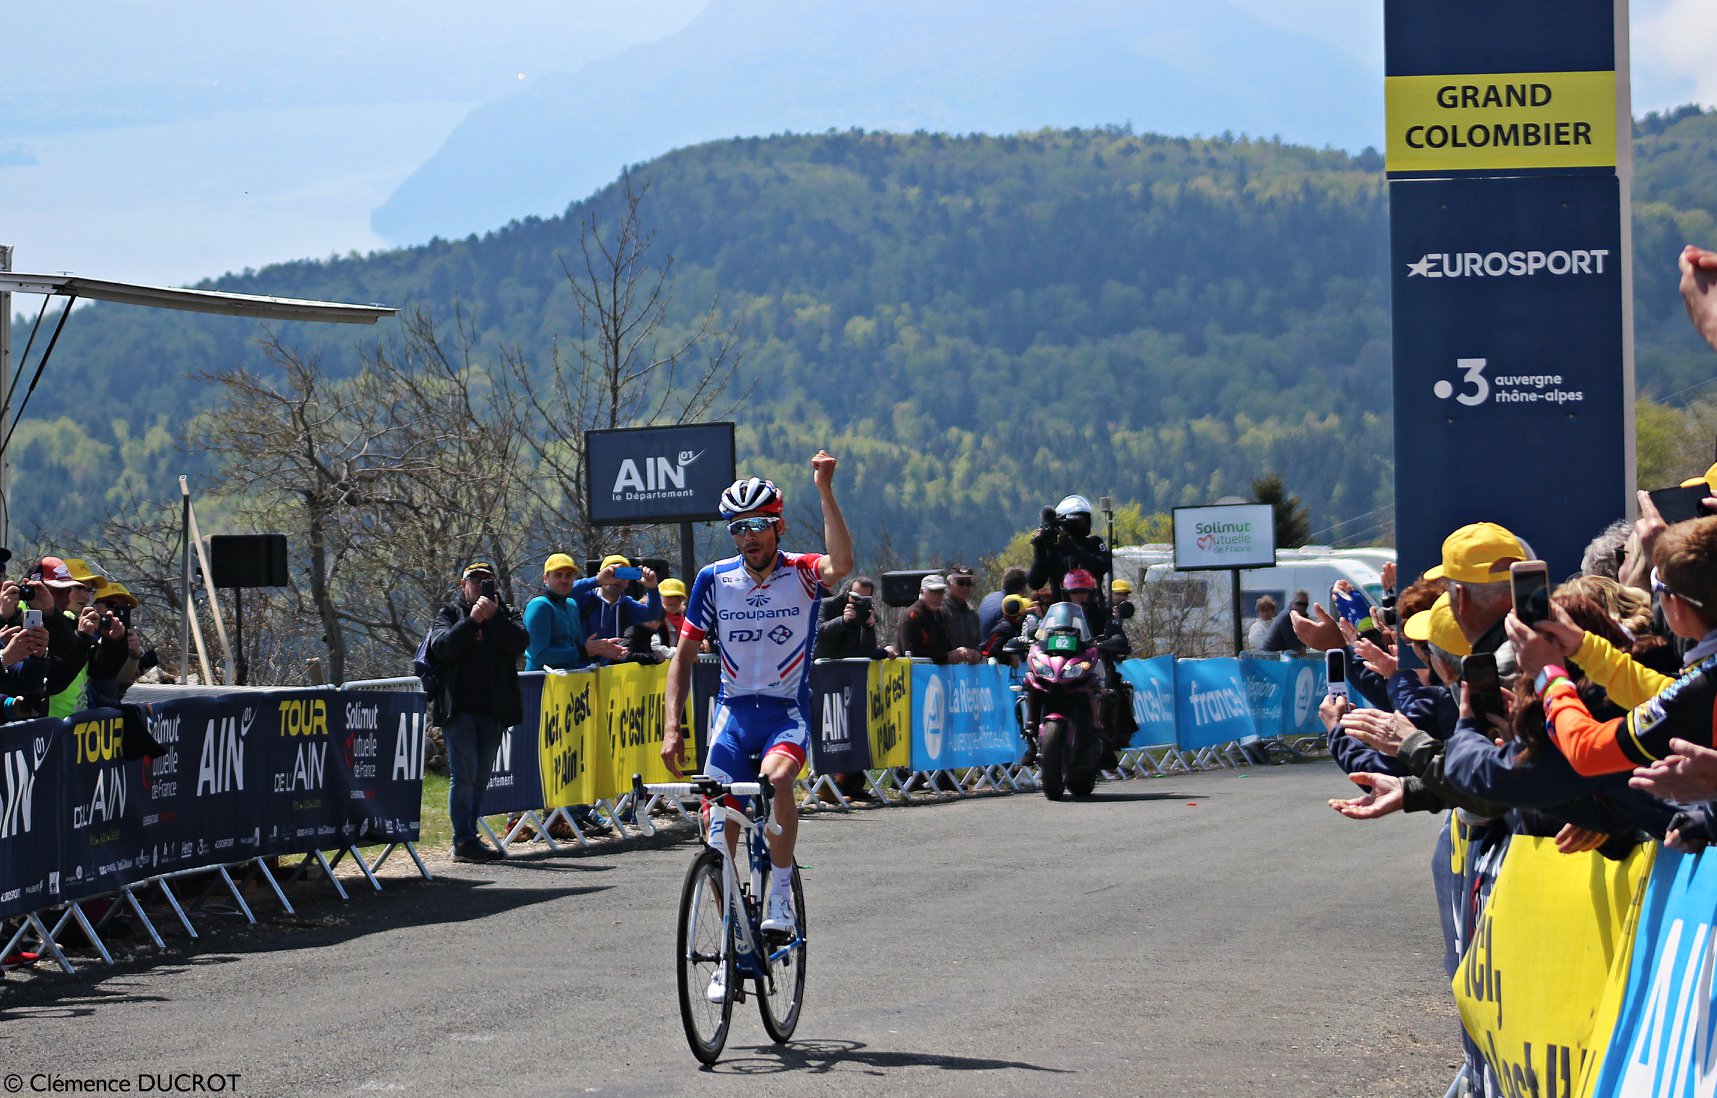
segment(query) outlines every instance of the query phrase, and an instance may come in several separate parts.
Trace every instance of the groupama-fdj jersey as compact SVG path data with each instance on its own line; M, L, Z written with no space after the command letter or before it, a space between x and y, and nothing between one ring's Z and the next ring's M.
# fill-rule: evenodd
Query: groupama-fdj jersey
M748 572L740 555L703 567L693 584L680 636L699 640L712 635L720 655L721 679L717 711L711 725L707 773L727 781L753 780L758 773L751 756L784 750L803 764L808 740L810 685L809 674L823 589L818 570L822 555L778 552L772 572L760 583Z

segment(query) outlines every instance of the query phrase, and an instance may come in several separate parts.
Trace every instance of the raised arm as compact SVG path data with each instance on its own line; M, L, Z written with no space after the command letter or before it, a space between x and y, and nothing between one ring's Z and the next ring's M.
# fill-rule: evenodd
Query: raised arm
M822 449L811 460L814 484L818 493L823 513L825 553L818 562L819 575L824 586L832 590L854 569L854 562L851 538L833 491L832 484L837 460Z

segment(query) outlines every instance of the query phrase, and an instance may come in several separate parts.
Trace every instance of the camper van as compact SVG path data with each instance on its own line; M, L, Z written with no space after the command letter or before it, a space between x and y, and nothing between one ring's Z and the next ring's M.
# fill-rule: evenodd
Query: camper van
M1231 578L1229 571L1175 571L1171 553L1164 560L1149 546L1117 548L1115 571L1120 578L1136 578L1134 599L1137 609L1134 624L1145 654L1172 654L1186 658L1234 655ZM1240 571L1242 629L1255 618L1257 600L1267 594L1274 599L1280 613L1286 613L1294 591L1307 590L1313 602L1330 609L1330 593L1337 581L1345 580L1375 604L1382 598L1380 567L1385 558L1341 555L1303 555L1291 550L1280 553L1276 566Z

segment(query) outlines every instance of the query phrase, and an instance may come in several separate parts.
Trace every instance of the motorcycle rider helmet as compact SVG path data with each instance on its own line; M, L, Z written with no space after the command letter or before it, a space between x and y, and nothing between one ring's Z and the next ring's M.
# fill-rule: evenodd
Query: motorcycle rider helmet
M1065 575L1062 581L1062 587L1065 592L1070 593L1078 591L1096 592L1098 585L1096 579L1090 572L1082 568L1076 568Z
M1055 512L1057 519L1077 537L1085 537L1090 533L1092 522L1092 506L1089 500L1080 495L1074 494L1065 497L1056 505Z
M737 480L724 491L718 505L723 518L730 520L741 514L752 511L761 511L766 514L780 516L783 508L783 498L777 486L771 481L756 476Z

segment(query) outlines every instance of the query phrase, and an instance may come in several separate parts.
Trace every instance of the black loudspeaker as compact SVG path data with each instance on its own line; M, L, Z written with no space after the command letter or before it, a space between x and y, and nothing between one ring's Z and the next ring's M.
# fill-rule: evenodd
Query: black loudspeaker
M282 534L250 534L246 535L212 535L207 539L212 584L218 588L280 587L289 585L286 536Z
M905 570L886 572L881 575L881 591L884 603L892 607L899 608L908 607L919 599L922 579L929 575L940 574L937 569L926 570Z

